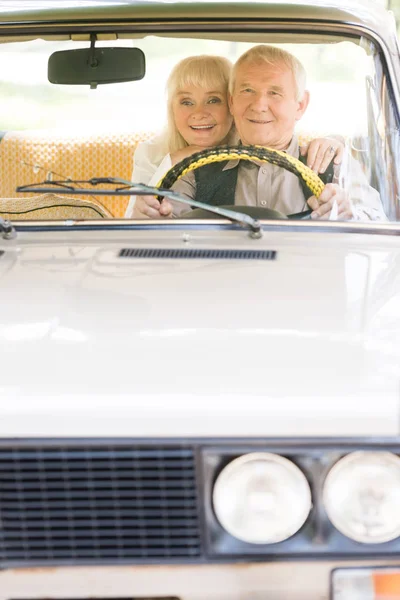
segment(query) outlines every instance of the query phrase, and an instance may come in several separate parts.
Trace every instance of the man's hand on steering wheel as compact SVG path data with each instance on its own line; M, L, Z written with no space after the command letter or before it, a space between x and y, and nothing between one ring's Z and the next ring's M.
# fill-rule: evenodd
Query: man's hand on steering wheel
M336 201L337 211L337 215L334 219L351 219L353 214L350 202L346 193L339 185L330 183L325 185L325 187L318 199L314 196L310 197L307 202L309 206L313 209L311 216L312 219L329 219L332 210L333 209Z
M158 199L154 196L143 196L137 195L132 215L132 218L140 219L149 218L167 218L172 216L173 207L169 201L165 199L160 203Z

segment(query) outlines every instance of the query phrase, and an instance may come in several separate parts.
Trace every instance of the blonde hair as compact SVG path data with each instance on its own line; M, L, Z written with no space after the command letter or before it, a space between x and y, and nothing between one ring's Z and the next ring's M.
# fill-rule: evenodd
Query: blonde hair
M304 94L306 86L306 72L301 62L292 54L282 49L268 45L258 45L251 48L239 57L232 69L229 85L229 91L231 95L233 94L235 83L237 69L244 63L258 63L263 62L269 65L283 64L291 70L293 74L295 84L296 100L301 100Z
M167 139L168 151L171 153L187 146L188 144L179 132L176 127L173 111L173 102L176 94L190 86L212 89L221 87L228 92L229 80L232 68L232 63L224 57L207 55L199 55L186 58L182 60L175 66L171 72L167 82Z

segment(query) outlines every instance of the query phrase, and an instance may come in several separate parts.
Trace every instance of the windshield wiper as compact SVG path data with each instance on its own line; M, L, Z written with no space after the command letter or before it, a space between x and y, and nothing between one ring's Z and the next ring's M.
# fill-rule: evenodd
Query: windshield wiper
M87 180L46 180L39 183L23 185L16 188L16 192L35 192L41 194L47 193L87 195L147 195L162 196L189 206L194 207L201 208L227 218L232 222L236 222L249 229L251 237L258 238L262 237L262 229L259 221L247 215L231 210L190 199L180 193L167 189L154 187L143 184L134 183L130 181L119 178L111 177L95 177ZM76 187L76 186L86 185L95 186L109 184L117 187L106 189L95 189Z
M4 218L0 217L0 231L2 238L8 240L13 239L16 235L16 231L11 221L3 219Z

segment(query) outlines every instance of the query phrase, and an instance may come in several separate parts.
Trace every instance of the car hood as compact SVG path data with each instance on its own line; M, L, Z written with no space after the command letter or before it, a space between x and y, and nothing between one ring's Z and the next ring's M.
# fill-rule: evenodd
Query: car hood
M112 232L85 234L20 234L15 243L3 243L0 261L1 309L0 324L1 403L0 435L198 435L397 435L399 419L400 331L400 241L392 236L267 231L261 240L251 240L243 231L197 231L185 236L173 231L160 236L143 231L131 235ZM181 256L120 257L122 249L181 250ZM269 250L275 252L263 260L228 255L230 250ZM210 250L207 258L187 258L185 249ZM227 250L227 257L213 257L212 250Z

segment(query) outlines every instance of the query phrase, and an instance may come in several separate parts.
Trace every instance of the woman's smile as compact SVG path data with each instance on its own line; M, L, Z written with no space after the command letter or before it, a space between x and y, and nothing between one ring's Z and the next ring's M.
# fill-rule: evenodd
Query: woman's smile
M196 131L207 130L213 129L215 126L215 124L212 124L208 125L191 125L190 128Z

